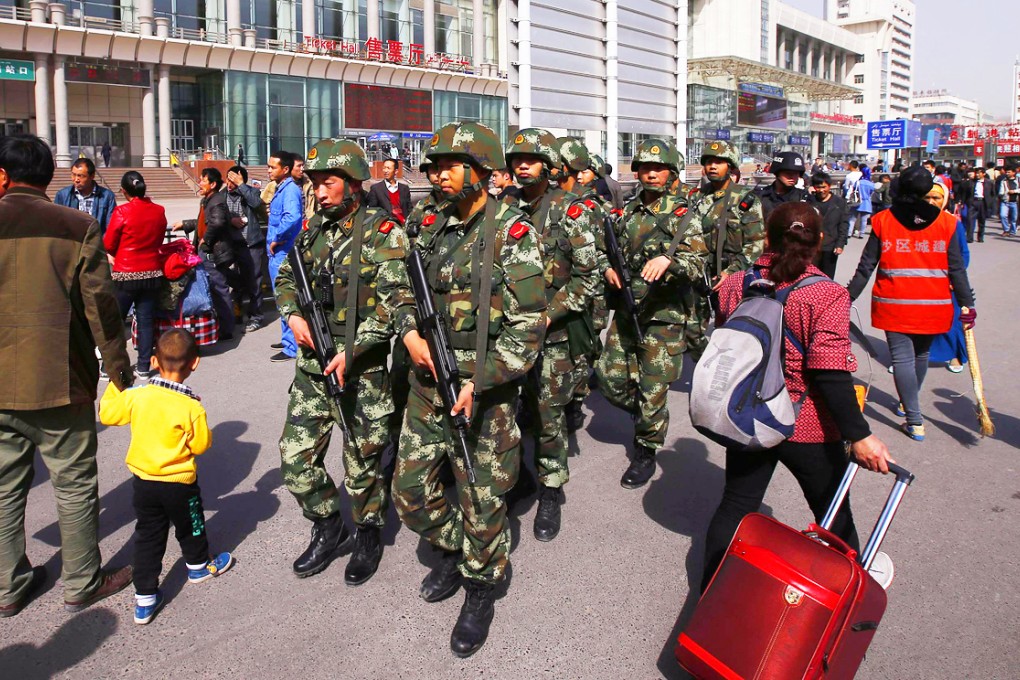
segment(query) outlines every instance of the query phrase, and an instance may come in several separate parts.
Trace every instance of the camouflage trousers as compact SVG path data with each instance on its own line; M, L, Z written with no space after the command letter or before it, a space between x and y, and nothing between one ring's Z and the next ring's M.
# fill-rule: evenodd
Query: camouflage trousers
M693 310L693 314L689 317L685 330L685 338L687 349L692 359L697 363L707 346L708 342L707 331L712 314L712 310L709 301L706 297L690 292L690 298L688 304L688 308Z
M587 383L587 363L583 355L575 358L569 355L568 341L544 344L538 386L530 379L525 383L523 395L528 408L532 414L536 414L535 428L537 432L535 459L539 482L545 486L559 488L566 484L569 479L568 458L569 444L565 413L565 407L572 399L579 382Z
M336 422L335 405L327 396L324 378L298 368L291 386L287 420L279 443L283 481L300 505L305 516L312 520L329 516L340 511L338 489L325 467L324 460ZM355 525L383 527L388 505L387 491L382 468L382 456L389 439L389 420L393 410L388 373L385 368L377 368L349 378L343 397L344 413L358 448L346 441L343 446L344 482L351 500L352 514Z
M390 376L392 387L394 409L390 423L391 437L396 438L401 429L410 389L410 375L411 363L406 347L399 337L394 344L391 354L391 361Z
M593 309L593 324L596 336L592 352L579 358L578 362L584 366L578 366L578 376L583 376L574 389L573 402L583 403L590 394L589 377L592 367L596 366L603 350L603 345L601 339L601 332L608 326L609 318L609 311L605 295L595 297Z
M463 553L460 572L468 578L491 583L505 579L511 542L504 497L517 481L520 463L520 432L515 422L517 386L507 385L482 393L471 425L468 441L476 476L476 484L470 485L462 458L453 445L446 412L431 380L423 386L416 370L413 374L401 435L393 486L394 504L403 523L430 543L444 550ZM456 484L456 504L448 502L440 477L442 468L447 463L451 466Z
M657 450L663 446L669 423L669 415L667 403L670 384L680 378L685 346L683 325L651 322L645 330L645 343L641 346L626 322L622 332L614 316L605 348L596 367L600 390L609 402L635 416L635 443Z

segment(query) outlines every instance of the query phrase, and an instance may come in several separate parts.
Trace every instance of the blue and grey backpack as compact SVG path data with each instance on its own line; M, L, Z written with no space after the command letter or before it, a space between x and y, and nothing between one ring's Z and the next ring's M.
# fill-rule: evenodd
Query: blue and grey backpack
M773 282L762 278L759 270L754 268L744 273L743 298L727 321L712 333L709 344L694 370L690 400L690 414L692 423L698 431L710 439L731 449L753 451L769 449L792 436L801 402L794 404L787 390L784 367L784 334L802 354L803 348L787 329L784 319L784 306L789 295L794 291L829 278L824 276L810 276L778 292Z

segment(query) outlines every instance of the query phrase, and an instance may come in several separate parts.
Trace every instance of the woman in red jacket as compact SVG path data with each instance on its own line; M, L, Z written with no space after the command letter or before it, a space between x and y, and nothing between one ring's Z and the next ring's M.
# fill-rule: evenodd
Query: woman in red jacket
M138 361L136 373L140 378L148 378L152 371L150 364L154 340L154 316L163 272L159 251L164 239L167 222L164 208L145 197L146 185L141 173L130 171L122 176L121 190L128 202L115 208L104 238L104 244L111 258L112 272L122 313L125 317L134 304L138 343Z

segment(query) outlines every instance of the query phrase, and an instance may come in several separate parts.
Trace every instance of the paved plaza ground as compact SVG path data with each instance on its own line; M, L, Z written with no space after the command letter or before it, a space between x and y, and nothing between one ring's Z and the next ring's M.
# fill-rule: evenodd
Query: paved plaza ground
M198 465L213 549L234 551L239 563L221 578L198 585L187 584L179 550L172 540L165 563L166 607L147 628L133 624L131 589L76 615L64 613L59 583L59 538L52 490L41 464L27 509L28 555L51 573L43 592L19 617L0 621L0 678L314 678L683 678L672 655L676 635L694 608L706 526L722 492L724 451L696 434L687 420L687 382L678 382L670 396L672 422L656 475L646 488L629 492L618 485L631 435L631 420L595 394L586 406L587 425L575 438L561 534L552 543L538 543L530 531L536 507L533 494L512 510L512 571L507 594L498 601L489 642L475 657L458 661L449 651L449 638L463 595L430 606L418 597L419 582L435 562L432 552L390 512L384 535L385 553L377 576L358 589L343 584L344 557L321 575L298 581L289 566L307 543L310 525L281 484L277 440L283 424L292 365L267 361L280 334L275 323L209 351L190 382L202 397L214 432L214 446ZM994 236L972 247L971 275L978 297L978 337L987 393L999 432L994 439L977 438L969 376L932 367L921 397L929 438L918 444L896 432L895 393L883 336L867 326L869 296L860 300L866 327L881 351L866 416L897 460L917 475L884 546L897 565L889 608L858 677L881 679L1020 678L1016 644L1020 636L1020 405L1016 291L1020 288L1020 240ZM105 561L117 566L130 562L133 520L129 474L123 462L129 438L127 427L100 429L101 544ZM781 468L766 498L764 511L799 528L811 521L794 478ZM869 531L892 479L861 473L852 503L861 533ZM841 260L838 281L847 282L864 242L853 240ZM194 215L194 202L173 203L170 220ZM336 438L327 461L337 480L343 475Z

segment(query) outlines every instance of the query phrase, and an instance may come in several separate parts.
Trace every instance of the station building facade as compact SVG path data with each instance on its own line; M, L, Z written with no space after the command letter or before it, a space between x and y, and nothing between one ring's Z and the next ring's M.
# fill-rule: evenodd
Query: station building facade
M0 133L32 132L52 143L58 165L65 168L79 155L98 158L104 142L111 144L114 166L169 166L171 156L213 150L235 158L239 144L248 163L262 163L275 147L302 152L320 138L343 135L359 139L367 148L406 147L415 161L435 128L453 120L478 120L506 135L508 125L506 51L500 48L499 16L506 13L503 0L109 0L58 3L0 0Z

